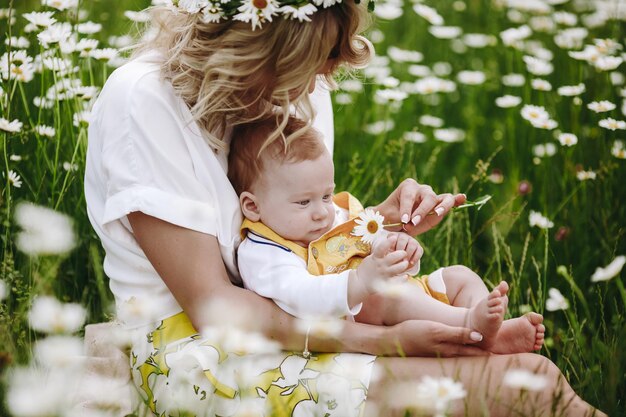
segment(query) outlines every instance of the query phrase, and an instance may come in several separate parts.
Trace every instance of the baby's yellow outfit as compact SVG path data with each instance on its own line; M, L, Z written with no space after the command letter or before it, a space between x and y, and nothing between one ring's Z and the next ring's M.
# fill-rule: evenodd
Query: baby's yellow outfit
M347 269L354 269L361 263L363 259L371 253L371 245L363 242L359 236L352 235L352 231L358 225L355 221L363 210L361 203L353 196L347 192L342 192L333 196L333 202L339 207L347 211L349 220L334 227L319 238L309 244L307 249L294 242L283 238L261 222L255 222L245 219L241 227L242 239L246 237L249 230L288 249L305 261L309 273L313 275L322 275L339 273ZM411 282L421 286L426 293L432 297L447 304L450 304L447 295L441 291L435 291L429 284L429 275L411 277ZM446 288L442 282L436 287ZM439 272L436 279L443 281Z

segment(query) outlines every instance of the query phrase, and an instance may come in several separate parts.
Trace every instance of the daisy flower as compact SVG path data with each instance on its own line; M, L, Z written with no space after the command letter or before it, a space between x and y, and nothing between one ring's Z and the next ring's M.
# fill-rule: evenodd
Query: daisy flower
M581 170L577 171L576 176L579 181L594 180L595 180L597 176L596 172L595 172L591 170Z
M520 104L522 100L520 97L516 96L509 95L505 95L495 99L495 102L498 107L503 108L509 108L514 107Z
M606 56L602 56L593 62L594 66L597 70L604 71L611 71L615 69L620 66L624 59L620 57Z
M618 129L621 130L626 130L626 122L621 120L616 120L612 118L607 118L599 121L599 126L604 128L610 130L614 131Z
M564 86L560 87L557 89L557 93L562 96L576 96L581 94L585 92L586 89L584 84L580 83L582 84L568 86Z
M466 71L460 71L457 76L458 81L463 84L470 85L479 85L484 83L486 79L485 73L481 71L470 71L464 70Z
M23 123L16 119L10 122L6 119L2 118L0 118L0 130L12 133L16 133L20 132L23 126Z
M362 241L368 244L373 244L375 240L384 233L384 217L377 211L375 212L371 209L366 209L360 213L358 217L355 221L357 225L353 230L351 234L355 236L360 236Z
M615 104L611 102L606 100L601 100L603 101L595 101L588 104L587 107L591 110L597 113L606 112L614 110L616 108Z
M557 138L561 145L566 146L572 146L578 143L578 139L577 136L571 133L561 133Z
M425 126L427 126L437 128L442 127L444 123L444 120L438 117L437 117L430 115L422 115L419 119L419 123Z
M611 279L618 275L621 271L623 267L626 263L626 256L622 255L616 257L612 262L605 267L597 267L597 268L591 278L592 282L606 281Z
M16 188L20 188L22 184L22 181L20 175L19 175L15 172L13 170L9 170L8 173L8 180L11 185Z
M442 17L435 9L425 5L421 3L413 4L413 9L415 13L427 20L430 24L438 26L443 25L444 21Z
M531 87L536 90L541 91L551 91L552 87L552 86L549 81L542 79L532 79L531 82Z
M565 310L569 307L568 301L557 288L550 288L548 291L549 297L546 301L546 310L550 311Z
M86 318L86 311L80 304L72 303L62 303L56 298L49 296L39 296L34 300L28 316L30 327L34 330L49 334L70 334L80 330Z
M542 106L528 105L524 105L521 110L521 115L525 120L529 121L538 120L549 119L549 115L545 108Z
M502 82L505 86L516 87L523 86L525 82L525 78L524 75L516 73L512 73L502 76Z
M408 131L403 134L403 139L410 142L418 143L422 143L426 142L426 137L423 133L416 131Z
M21 15L30 23L38 27L47 27L55 23L57 19L53 18L54 12L50 11L45 12L37 12L25 13Z
M611 149L611 154L615 157L619 159L626 159L626 151L624 143L620 140L616 140L613 145Z
M554 225L554 223L540 213L532 210L531 209L529 217L529 223L531 227L535 226L544 229L552 228Z
M272 16L276 15L279 9L277 0L244 0L241 6L237 10L240 12L234 16L233 19L245 22L251 22L253 31L258 27L261 28L262 24L268 21L272 22Z
M417 51L407 50L402 49L394 46L390 46L387 50L387 54L392 61L400 63L407 62L417 63L422 61L424 57L422 53Z
M524 369L511 369L507 371L503 380L504 385L513 388L522 389L532 391L542 391L546 386L548 382L546 376L536 374Z
M443 142L450 143L459 142L465 140L465 133L463 130L456 128L443 128L439 129L435 129L433 133L435 138L436 139Z
M21 251L32 256L62 254L68 252L73 249L76 243L72 219L65 215L48 208L28 203L20 203L15 210L15 220L18 226L22 229L17 235L16 244Z
M311 21L310 16L318 10L312 3L308 3L300 7L296 7L289 5L282 6L279 10L282 13L291 17L291 19L297 19L301 22L305 21L309 22Z

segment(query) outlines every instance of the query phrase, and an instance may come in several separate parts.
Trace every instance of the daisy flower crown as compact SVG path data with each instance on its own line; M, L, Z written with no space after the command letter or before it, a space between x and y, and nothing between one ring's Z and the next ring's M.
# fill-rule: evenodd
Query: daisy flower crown
M264 23L271 22L273 18L279 16L286 19L297 19L301 22L311 22L310 16L321 8L327 8L343 1L341 0L166 0L163 2L175 12L199 15L200 20L205 23L214 23L230 19L251 23L252 29L261 28ZM374 9L374 0L367 0L369 12ZM354 0L357 4L361 0Z

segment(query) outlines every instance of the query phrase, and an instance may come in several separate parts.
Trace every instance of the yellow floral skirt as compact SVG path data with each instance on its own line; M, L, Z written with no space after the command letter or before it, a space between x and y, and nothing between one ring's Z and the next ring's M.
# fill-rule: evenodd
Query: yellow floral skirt
M132 346L131 365L133 379L143 400L143 405L159 416L215 416L224 417L247 416L296 417L357 417L362 415L375 356L349 353L313 354L308 360L298 353L290 352L240 355L224 352L220 345L200 335L183 312L159 322L150 328L138 331Z

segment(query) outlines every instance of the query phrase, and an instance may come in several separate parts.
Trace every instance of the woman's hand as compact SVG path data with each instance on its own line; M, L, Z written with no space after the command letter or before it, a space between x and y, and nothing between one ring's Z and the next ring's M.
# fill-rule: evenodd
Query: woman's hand
M400 222L404 224L403 229L409 234L413 236L426 232L438 224L453 207L463 204L466 200L465 194L436 194L430 186L423 184L418 184L414 179L406 179L390 194L388 198L373 209L379 211L387 221L393 223Z
M482 340L482 335L468 328L449 326L438 322L423 320L408 320L388 328L395 346L392 350L385 352L385 356L438 356L442 357L463 356L480 356L489 355L489 352L471 345Z

